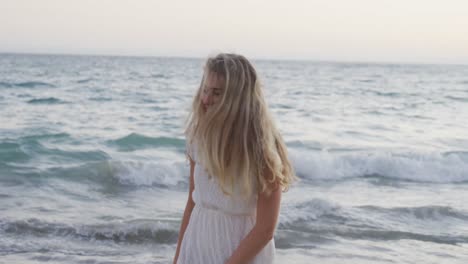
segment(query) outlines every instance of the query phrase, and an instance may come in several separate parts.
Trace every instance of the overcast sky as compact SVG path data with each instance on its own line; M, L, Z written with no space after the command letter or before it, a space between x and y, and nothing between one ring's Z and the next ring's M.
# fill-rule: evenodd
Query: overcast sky
M375 61L441 63L468 63L468 0L287 0L283 1L269 0L185 0L4 0L0 0L0 52L57 53L204 57L218 51L238 52L254 58L350 61Z

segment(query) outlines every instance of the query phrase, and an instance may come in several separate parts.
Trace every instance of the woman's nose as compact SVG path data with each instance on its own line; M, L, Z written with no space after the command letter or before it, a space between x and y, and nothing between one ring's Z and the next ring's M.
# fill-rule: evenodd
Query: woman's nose
M211 95L205 95L202 100L205 105L207 105L211 104Z

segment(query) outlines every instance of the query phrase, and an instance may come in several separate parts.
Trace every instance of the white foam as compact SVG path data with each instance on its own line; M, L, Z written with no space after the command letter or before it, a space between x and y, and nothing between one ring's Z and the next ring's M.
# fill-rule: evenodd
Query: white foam
M314 199L297 203L287 203L282 206L281 213L279 217L279 221L280 225L292 224L298 221L302 222L306 222L312 220L316 220L323 215L331 213L339 209L341 207L326 200L315 198Z
M181 182L188 182L188 177L189 169L188 165L183 162L177 161L158 160L157 162L125 161L118 161L112 162L112 166L115 171L114 176L118 179L120 183L125 185L148 186L157 185L174 186Z
M296 150L289 150L297 173L301 177L314 180L335 180L370 175L378 175L392 178L422 182L448 183L451 182L463 182L468 181L468 160L464 153L456 153L444 154L435 152L429 153L402 153L377 151L373 152L333 153L325 151Z
M340 153L336 152L290 149L290 155L297 173L299 177L311 180L335 180L374 175L397 179L424 182L442 183L463 182L468 182L468 158L465 153L453 153L445 154L436 152L426 153L377 151L371 152L360 151ZM112 175L117 178L120 183L125 185L148 186L156 185L173 186L188 182L189 165L185 162L160 159L154 162L142 161L110 161Z

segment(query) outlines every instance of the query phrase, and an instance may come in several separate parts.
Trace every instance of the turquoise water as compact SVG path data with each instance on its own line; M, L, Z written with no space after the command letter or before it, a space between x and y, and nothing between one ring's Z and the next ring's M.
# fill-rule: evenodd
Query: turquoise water
M188 189L188 164L184 157L185 143L183 128L193 94L201 78L203 61L198 59L0 54L0 262L11 263L171 263ZM263 80L268 103L283 134L300 181L284 194L276 238L278 263L465 263L468 259L468 73L468 65L414 65L271 61L254 61Z

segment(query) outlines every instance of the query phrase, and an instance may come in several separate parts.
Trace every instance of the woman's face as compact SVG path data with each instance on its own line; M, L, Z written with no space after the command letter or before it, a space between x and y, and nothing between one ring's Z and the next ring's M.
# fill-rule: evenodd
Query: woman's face
M220 102L222 97L222 95L224 88L224 78L218 75L219 74L209 73L207 77L204 82L204 87L202 87L201 101L203 109L205 112L212 106Z

